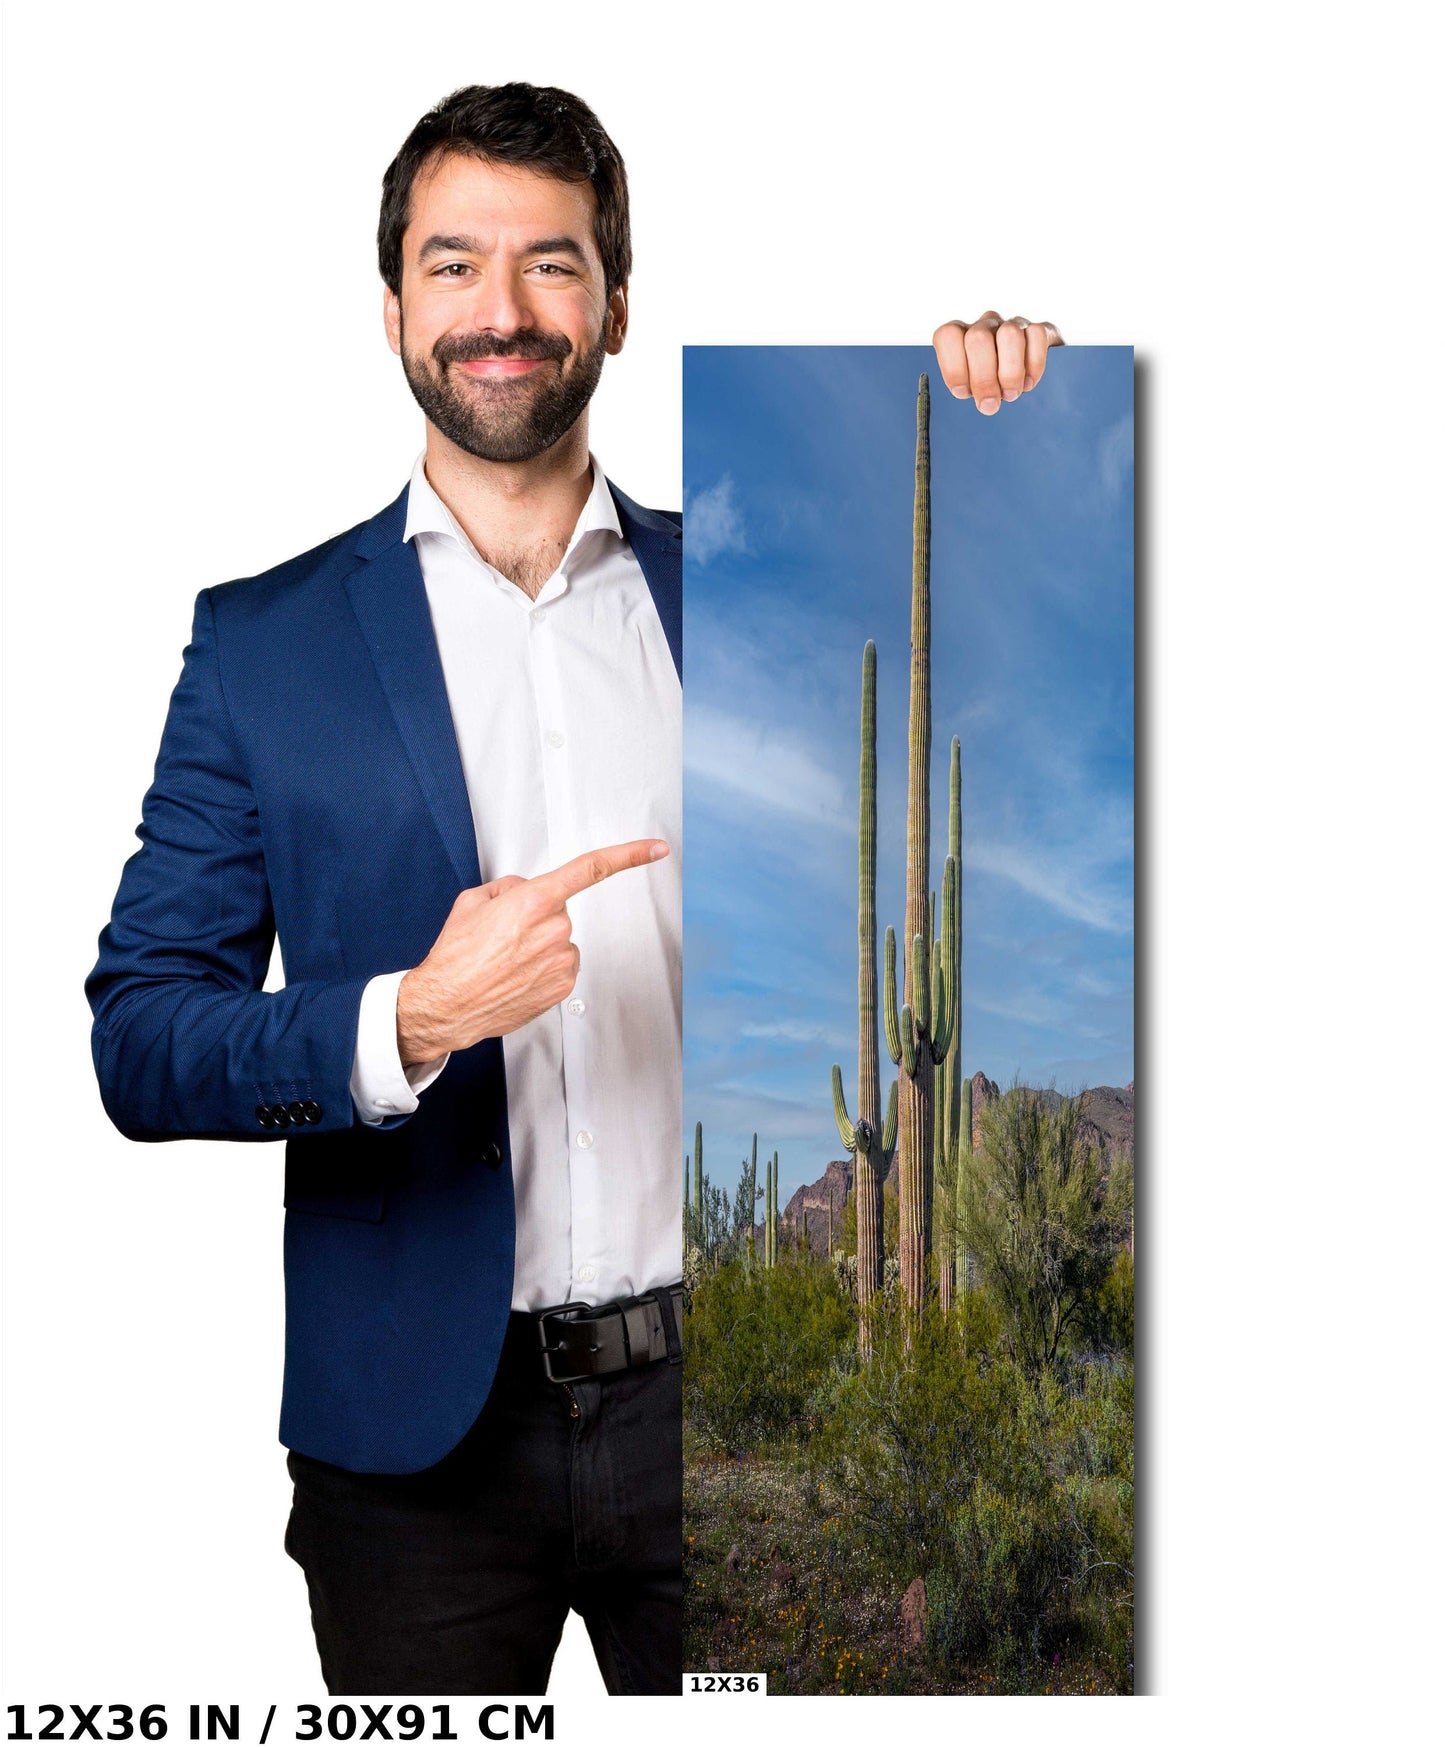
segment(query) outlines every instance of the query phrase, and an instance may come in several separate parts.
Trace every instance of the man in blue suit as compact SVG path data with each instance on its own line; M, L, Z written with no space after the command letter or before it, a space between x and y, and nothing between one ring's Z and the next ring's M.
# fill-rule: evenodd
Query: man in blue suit
M202 591L139 831L89 983L95 1062L107 1113L128 1137L286 1141L286 1365L281 1427L296 1491L286 1547L304 1568L324 1676L332 1693L542 1692L568 1609L583 1614L611 1692L678 1692L681 1678L680 1111L680 828L681 518L641 508L608 482L588 448L588 406L606 355L623 347L631 260L622 159L588 107L565 92L519 85L459 90L420 121L386 173L378 241L388 337L427 420L425 449L402 496L376 517L264 575ZM1047 336L978 323L1002 377L985 392L974 330L947 323L938 353L986 411L1038 380ZM262 989L274 941L281 945L286 986Z
M95 1061L107 1113L133 1139L286 1140L287 1347L281 1427L297 1487L288 1546L305 1567L324 1672L333 1692L540 1692L569 1606L584 1614L612 1691L680 1690L681 1408L676 1283L680 1275L680 869L666 854L680 827L681 525L611 488L589 453L587 408L605 357L625 340L630 246L624 165L590 109L566 93L515 86L463 90L419 122L386 175L379 238L388 334L428 420L426 453L405 493L378 516L270 573L202 592L139 832L89 984ZM280 940L286 987L262 991L275 938Z

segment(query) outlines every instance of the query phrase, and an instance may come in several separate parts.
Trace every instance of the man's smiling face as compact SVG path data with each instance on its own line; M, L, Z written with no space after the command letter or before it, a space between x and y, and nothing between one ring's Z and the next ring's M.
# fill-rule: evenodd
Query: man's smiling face
M626 287L606 295L604 268L594 235L595 195L589 182L565 182L526 168L450 152L433 158L415 177L402 247L402 294L385 293L387 338L402 360L409 385L430 422L450 441L472 455L494 462L525 462L549 448L574 425L595 390L606 353L620 351L627 326Z

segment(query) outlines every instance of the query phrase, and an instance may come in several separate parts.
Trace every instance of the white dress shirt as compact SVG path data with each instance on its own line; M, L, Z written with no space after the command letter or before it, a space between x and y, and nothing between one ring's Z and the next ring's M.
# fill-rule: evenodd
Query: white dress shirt
M518 1229L512 1307L533 1309L575 1300L600 1303L673 1282L681 1276L681 686L645 577L624 535L605 477L592 458L592 489L559 565L534 600L484 561L429 483L420 458L411 476L404 538L416 544L470 801L483 883L509 873L531 878L594 848L645 837L664 838L673 851L664 861L610 877L567 905L581 966L571 997L502 1039ZM374 978L363 993L351 1091L363 1122L412 1111L447 1060L402 1069L396 1038L396 992L404 971Z

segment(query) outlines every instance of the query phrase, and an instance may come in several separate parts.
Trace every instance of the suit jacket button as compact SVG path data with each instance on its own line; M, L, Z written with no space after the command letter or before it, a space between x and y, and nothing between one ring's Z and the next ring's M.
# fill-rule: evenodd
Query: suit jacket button
M301 1102L300 1107L302 1119L308 1123L319 1123L322 1118L322 1108L316 1101L308 1099Z
M502 1160L502 1150L496 1141L489 1141L482 1147L482 1159L489 1166L495 1168L500 1167Z
M263 1104L256 1106L255 1114L259 1124L264 1128L270 1128L275 1126L275 1120L270 1107Z
M287 1105L278 1103L271 1107L272 1116L276 1126L285 1127L290 1125L291 1119Z
M290 1103L287 1107L287 1113L291 1122L297 1125L304 1123L306 1119L304 1102L298 1100Z

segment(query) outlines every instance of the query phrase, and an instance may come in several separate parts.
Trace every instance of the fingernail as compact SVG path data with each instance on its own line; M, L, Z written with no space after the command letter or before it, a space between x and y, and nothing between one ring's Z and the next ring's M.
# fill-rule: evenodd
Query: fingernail
M1031 391L1035 385L1035 379L1030 375L1026 375L1024 382L1025 391Z
M970 390L966 387L962 386L954 386L951 391L955 398L963 399L967 399L971 398Z
M978 410L985 415L994 414L999 409L1000 401L996 398L991 397L978 402Z
M1009 402L1016 400L1019 396L1019 390L1016 389L1004 391L1004 399Z
M655 861L665 858L669 853L669 847L664 841L653 844L649 859Z

